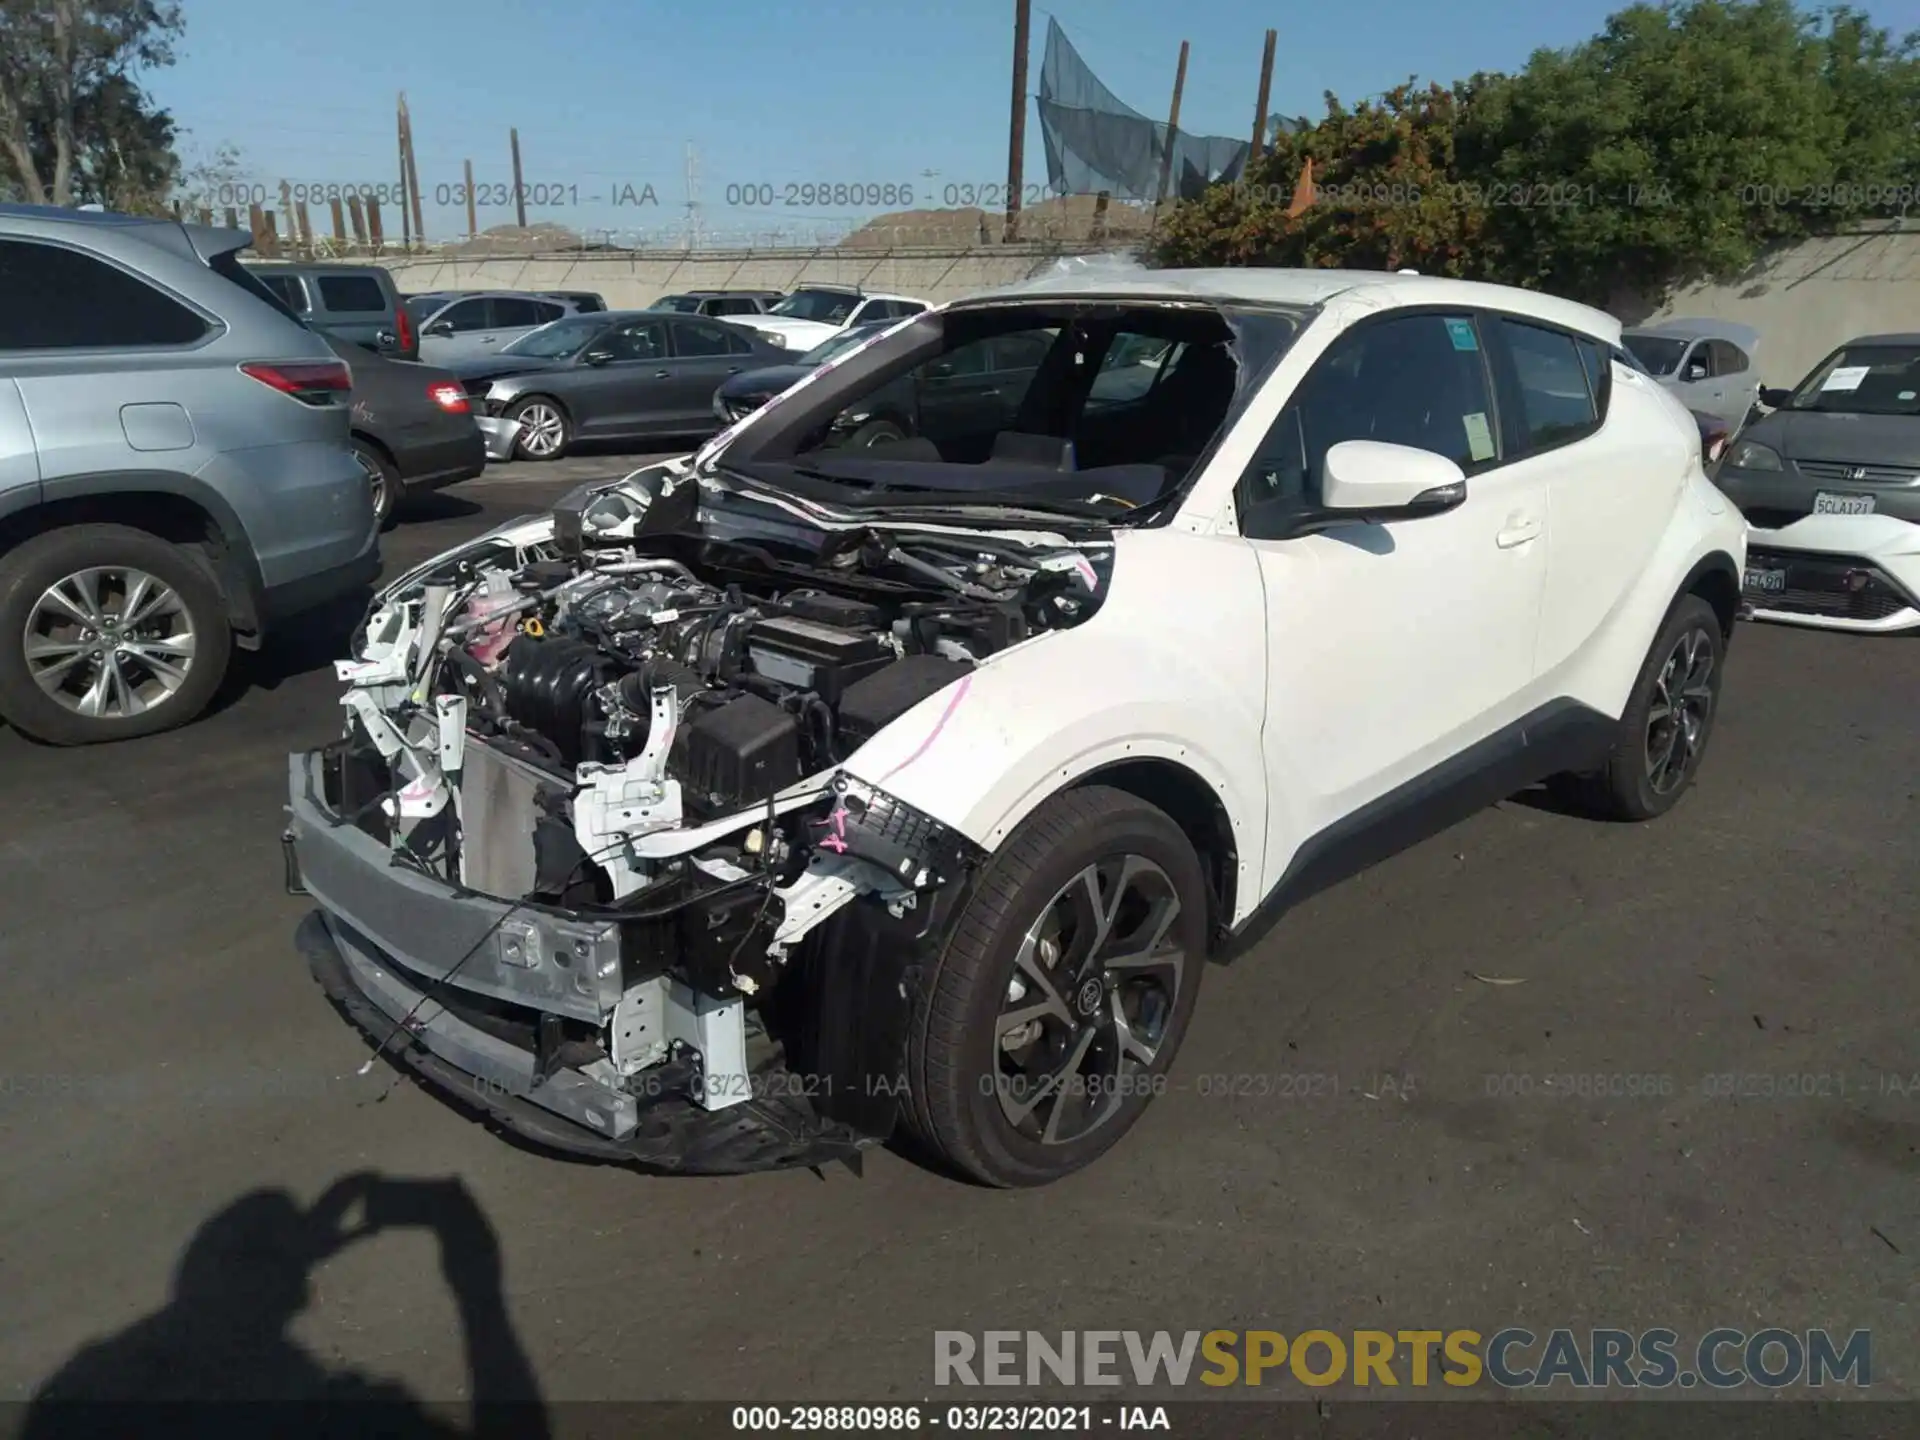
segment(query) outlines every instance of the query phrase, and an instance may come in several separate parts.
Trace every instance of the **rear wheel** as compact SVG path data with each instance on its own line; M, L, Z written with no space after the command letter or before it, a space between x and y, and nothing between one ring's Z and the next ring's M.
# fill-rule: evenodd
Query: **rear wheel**
M507 413L507 418L518 422L521 427L515 443L515 452L520 458L538 461L559 459L566 451L571 442L571 425L566 413L558 402L543 396L536 396L517 402Z
M1716 716L1726 639L1717 614L1704 599L1690 594L1679 603L1651 649L1621 722L1609 763L1592 775L1560 778L1556 786L1565 797L1598 818L1638 822L1659 817L1674 807L1696 777Z
M877 420L863 425L848 438L845 448L850 450L867 449L878 445L896 443L908 438L901 427L891 421Z
M401 484L397 469L390 458L372 442L357 436L352 441L353 453L367 475L377 521L383 530L390 524L400 496Z
M86 525L48 532L22 544L0 560L0 714L25 733L50 744L77 745L152 734L185 723L202 712L228 668L232 639L224 603L212 576L183 549L146 532L114 525Z
M1055 796L1023 823L988 863L954 925L909 1034L907 1068L911 1125L942 1158L984 1183L1027 1187L1051 1182L1088 1165L1119 1141L1166 1083L1165 1077L1192 1013L1205 961L1207 895L1200 863L1182 830L1166 814L1117 789L1091 787Z

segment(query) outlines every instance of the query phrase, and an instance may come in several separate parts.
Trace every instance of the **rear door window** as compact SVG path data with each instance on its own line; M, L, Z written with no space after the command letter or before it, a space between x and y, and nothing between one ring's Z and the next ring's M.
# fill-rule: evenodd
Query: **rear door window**
M212 327L200 315L134 275L93 256L60 246L23 240L0 240L0 350L107 348L135 349L189 345L205 337Z
M491 328L530 328L543 324L562 313L560 307L546 305L519 297L493 297L491 301Z
M1711 340L1708 344L1713 372L1716 376L1730 376L1739 374L1749 369L1751 364L1749 357L1739 347L1725 340Z
M675 354L683 358L705 358L744 352L748 348L742 343L738 351L732 346L730 333L721 326L692 320L675 320L671 325Z
M371 277L358 275L324 275L316 278L323 310L337 314L357 313L385 314L389 307L385 293L377 281Z
M489 300L482 298L472 298L457 303L433 317L432 324L450 324L455 334L484 330L493 327Z
M1504 318L1495 321L1511 362L1518 403L1510 430L1516 457L1546 451L1585 437L1597 428L1599 417L1589 386L1587 367L1570 333Z

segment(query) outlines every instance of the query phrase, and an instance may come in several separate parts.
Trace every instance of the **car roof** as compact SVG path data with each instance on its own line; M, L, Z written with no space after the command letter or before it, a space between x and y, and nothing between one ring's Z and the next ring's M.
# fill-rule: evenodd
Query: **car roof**
M179 223L170 218L134 215L109 211L85 211L63 206L0 203L0 219L14 219L69 223L96 226L170 225Z
M953 303L948 309L1023 300L1094 298L1316 306L1346 294L1373 300L1385 308L1458 305L1502 310L1574 329L1617 344L1621 333L1620 321L1598 309L1538 292L1474 281L1377 271L1253 267L1150 270L1143 267L1089 265L1075 271L1056 271Z
M1642 336L1654 336L1677 339L1725 339L1750 352L1757 349L1760 339L1759 332L1747 325L1712 317L1677 317L1637 326L1625 327L1623 334Z
M1842 348L1857 346L1920 346L1920 332L1895 332L1889 333L1858 336L1847 341Z

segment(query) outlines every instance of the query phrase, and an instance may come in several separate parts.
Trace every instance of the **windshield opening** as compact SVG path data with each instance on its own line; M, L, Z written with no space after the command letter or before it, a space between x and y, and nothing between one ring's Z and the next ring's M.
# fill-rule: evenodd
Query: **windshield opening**
M780 398L728 444L720 459L724 469L828 503L869 508L955 506L1066 510L1112 520L1182 491L1262 376L1295 339L1309 312L1273 307L1228 310L1206 305L1075 300L986 306L922 317L883 337L824 377Z
M549 359L569 358L575 355L606 328L604 320L596 317L591 319L578 318L557 320L518 338L498 351L504 355Z
M768 313L773 316L794 318L823 323L840 324L846 321L860 302L861 296L844 292L802 289L797 291L775 305Z
M1630 333L1622 336L1624 345L1650 374L1657 376L1668 376L1676 371L1691 341L1686 338Z
M1844 347L1819 366L1802 382L1786 409L1872 415L1920 415L1920 345L1858 345Z

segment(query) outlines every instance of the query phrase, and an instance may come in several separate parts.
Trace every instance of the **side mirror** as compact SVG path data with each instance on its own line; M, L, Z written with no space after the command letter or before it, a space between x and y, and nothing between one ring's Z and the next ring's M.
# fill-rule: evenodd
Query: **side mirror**
M422 333L427 336L444 338L453 336L455 332L451 322L441 321L426 327Z
M1328 522L1383 522L1426 517L1454 509L1466 499L1467 483L1462 467L1444 456L1417 448L1371 441L1345 441L1331 447L1323 461L1321 506Z
M1697 381L1707 378L1707 369L1703 364L1693 363L1686 367L1684 378L1689 381Z
M1759 403L1769 409L1779 409L1785 407L1791 399L1792 392L1785 388L1761 386L1758 393Z
M610 362L615 358L612 351L603 349L593 349L586 352L581 358L583 364L594 367L602 366Z

